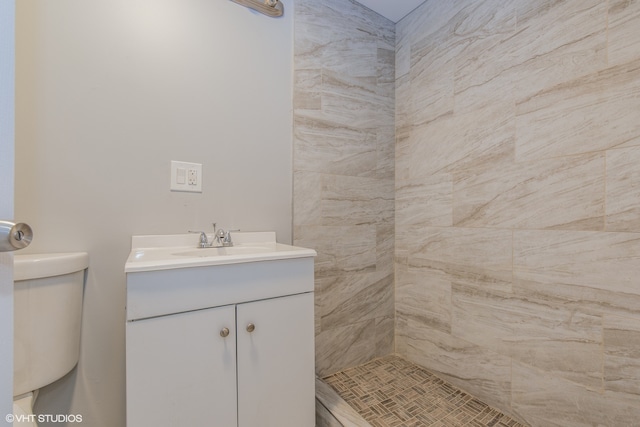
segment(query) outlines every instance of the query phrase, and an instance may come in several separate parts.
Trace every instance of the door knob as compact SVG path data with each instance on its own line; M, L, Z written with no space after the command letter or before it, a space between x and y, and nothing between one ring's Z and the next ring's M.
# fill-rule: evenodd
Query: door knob
M19 223L15 224L7 221L0 221L0 252L6 252L13 251L25 248L32 242L33 234L31 227L24 223Z
M228 328L224 327L220 332L220 336L224 338L228 336L230 332Z
M246 328L247 332L251 333L252 332L255 330L255 325L253 323L249 323Z

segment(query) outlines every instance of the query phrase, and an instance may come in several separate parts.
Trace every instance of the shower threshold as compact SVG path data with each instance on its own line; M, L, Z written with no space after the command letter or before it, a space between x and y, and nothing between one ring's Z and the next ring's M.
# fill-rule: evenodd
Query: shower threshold
M475 427L527 427L517 421L453 386L421 367L397 356L393 355L377 359L356 367L345 370L316 381L316 410L317 416L316 427L417 427L421 426L444 427L470 426Z

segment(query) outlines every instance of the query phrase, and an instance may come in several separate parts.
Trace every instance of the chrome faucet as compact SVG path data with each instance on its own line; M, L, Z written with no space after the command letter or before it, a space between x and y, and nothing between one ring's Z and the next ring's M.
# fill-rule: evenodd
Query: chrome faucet
M211 245L208 241L208 238L206 232L202 231L191 231L190 229L189 233L198 233L200 234L199 245L200 248L204 248L211 247Z
M213 236L214 240L210 242L207 235L205 231L189 231L189 233L200 233L199 245L197 245L201 248L209 248L228 247L233 246L233 242L231 238L231 232L241 231L239 229L226 231L222 229L216 229L216 223L213 223L214 232Z
M219 229L216 234L216 242L217 242L223 247L228 247L233 246L233 242L231 238L231 232L235 232L240 231L239 229L231 230L227 230Z

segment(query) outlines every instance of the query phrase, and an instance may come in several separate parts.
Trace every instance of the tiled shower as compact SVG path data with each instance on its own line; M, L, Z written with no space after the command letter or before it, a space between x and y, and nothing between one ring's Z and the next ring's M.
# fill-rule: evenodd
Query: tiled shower
M316 366L319 374L327 374L393 352L394 346L394 102L394 26L389 21L351 1L332 0L327 2L299 1L295 6L294 69L294 244L316 249Z
M449 2L428 0L396 25L349 0L297 1L295 10L294 111L294 243L316 248L316 338L318 375L327 375L394 352L490 404L534 426L634 425L640 417L640 43L640 2L619 0L464 0Z

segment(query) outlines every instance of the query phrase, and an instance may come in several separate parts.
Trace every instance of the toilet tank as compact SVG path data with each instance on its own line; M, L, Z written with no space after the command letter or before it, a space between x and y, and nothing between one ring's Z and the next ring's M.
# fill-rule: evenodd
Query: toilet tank
M52 383L68 373L77 364L79 356L83 293L85 270L88 266L88 253L61 253L57 254L14 255L14 396L18 396Z

